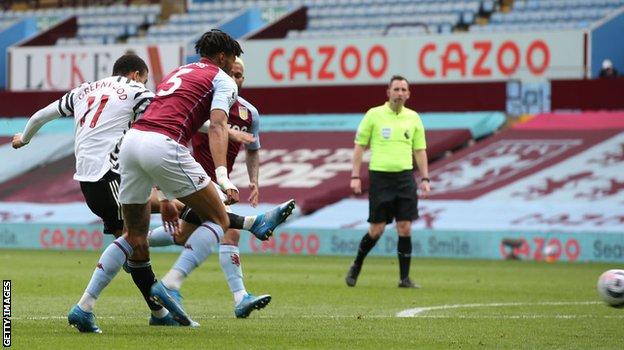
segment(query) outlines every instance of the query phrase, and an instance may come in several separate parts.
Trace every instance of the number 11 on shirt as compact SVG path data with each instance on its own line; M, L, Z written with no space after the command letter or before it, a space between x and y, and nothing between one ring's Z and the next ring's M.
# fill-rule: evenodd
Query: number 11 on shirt
M89 126L91 128L95 127L101 114L107 103L110 95L102 95L100 101L99 105ZM87 110L80 120L80 126L82 127L85 122L86 116L91 112L93 104L95 100L95 96L89 96L87 102Z

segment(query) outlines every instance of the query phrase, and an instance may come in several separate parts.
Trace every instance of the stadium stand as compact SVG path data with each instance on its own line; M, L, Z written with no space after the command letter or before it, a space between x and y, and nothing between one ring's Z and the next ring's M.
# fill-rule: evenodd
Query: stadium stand
M549 230L603 232L621 232L621 204L624 199L624 185L620 173L624 160L624 112L586 112L582 113L562 113L537 115L529 121L506 130L471 147L461 150L452 156L432 164L430 172L432 183L431 199L422 204L421 218L416 222L418 228L425 229L471 231L506 230ZM365 220L368 206L366 199L344 199L291 223L287 228L293 230L309 227L332 229L367 229Z
M129 38L129 43L148 43L165 42L188 41L195 35L215 26L219 22L226 18L234 15L244 7L241 2L234 1L232 2L192 3L187 13L172 14L168 21L164 23L150 27L144 37L135 37Z
M162 9L160 5L125 5L78 7L20 11L6 11L0 14L0 26L15 20L29 16L36 16L41 29L70 16L78 16L78 32L76 37L59 39L58 45L97 44L109 44L119 42L139 43L188 42L199 33L241 13L246 9L254 7L266 10L285 9L303 5L307 7L307 28L303 30L289 30L286 38L326 38L338 35L342 37L368 37L374 35L408 36L438 33L450 33L454 31L493 32L520 30L553 30L585 28L623 6L624 0L555 0L551 1L535 0L515 0L509 9L492 0L438 1L425 0L411 1L401 0L391 5L385 0L342 0L330 1L284 0L241 0L231 1L217 0L208 2L197 1L190 3L186 12L173 14L166 20L158 20Z
M204 18L210 21L216 21L215 14L226 12L235 12L245 8L255 6L265 8L271 7L303 5L307 7L308 22L306 30L292 30L287 33L287 38L324 38L338 35L342 37L367 37L373 35L391 35L395 36L418 35L466 30L487 32L523 29L551 29L584 28L624 5L623 0L592 0L588 1L568 0L547 1L533 0L518 0L513 2L513 11L504 14L505 9L495 0L437 1L426 0L410 1L399 1L390 5L387 1L379 0L296 1L292 0L242 0L233 2L219 1L191 4L188 13L173 16L168 24L148 35L161 36L162 30L166 33L178 33L195 25L199 26Z
M624 0L594 0L590 1L570 0L553 0L549 1L529 0L518 0L513 2L513 10L507 13L495 12L490 15L490 24L483 26L475 25L470 27L470 31L477 32L493 32L517 30L553 30L587 28L592 23L606 16L624 5Z
M366 0L356 1L341 0L334 2L327 2L323 1L306 3L309 17L308 28L304 31L292 31L288 33L288 38L308 38L327 37L336 35L357 36L364 36L388 34L395 35L407 35L437 33L450 33L455 26L464 20L472 21L482 5L480 1L439 1L435 2L427 1L402 1L391 5L384 1Z
M446 230L498 230L510 228L527 229L538 226L564 230L620 232L620 221L607 219L617 216L624 189L619 173L624 159L624 114L619 112L569 113L541 114L448 157L432 164L430 174L434 188L430 200L423 203L421 219L417 223L419 228ZM344 131L288 132L264 132L261 173L270 179L262 189L265 203L277 202L295 195L303 213L314 213L294 220L286 228L290 230L311 227L322 229L365 229L367 201L363 199L349 199L348 189L344 184L348 179L353 133ZM41 207L52 213L72 206L75 219L91 218L85 207L83 216L73 202L83 201L77 183L72 180L73 157L70 144L60 146L69 150L69 154L0 184L0 205L5 209L23 202L47 204ZM439 141L448 142L448 135L438 136L455 130L447 129L428 132L431 151ZM58 134L44 134L33 140L32 146L40 152L51 143L44 138L58 138ZM243 165L231 175L234 181L245 178ZM587 215L582 224L570 222L572 216ZM9 137L2 136L0 152L8 147ZM44 156L60 152L50 149ZM533 213L541 213L539 218L529 216Z
M348 180L350 168L349 163L354 131L361 118L360 114L347 115L327 115L305 116L299 115L263 116L262 151L262 175L273 178L277 175L285 179L308 173L308 178L297 180L302 183L309 181L310 186L284 192L276 182L263 190L263 203L279 203L296 195L302 212L309 213L349 195L344 183ZM23 153L23 157L8 168L0 177L0 201L10 201L44 203L64 203L83 200L77 181L72 181L74 160L72 138L73 126L70 120L59 120L44 127L37 138ZM490 135L500 128L505 119L502 113L430 113L421 115L427 128L428 154L431 160L441 158L451 151L463 147L472 139ZM246 174L243 158L232 177L241 187L242 195L246 195ZM1 121L7 126L6 135L21 130L27 120L14 118ZM0 139L0 156L9 156L11 150L9 144L10 138ZM334 120L338 122L328 125L327 120ZM321 144L317 143L319 139L329 140Z
M59 39L57 44L62 45L95 44L110 44L115 43L129 36L136 36L142 26L148 26L156 23L161 10L159 5L112 5L114 6L74 7L66 7L23 11L15 10L0 12L0 23L11 22L28 17L36 17L39 29L43 30L58 22L73 16L77 16L78 26L78 32L76 37Z

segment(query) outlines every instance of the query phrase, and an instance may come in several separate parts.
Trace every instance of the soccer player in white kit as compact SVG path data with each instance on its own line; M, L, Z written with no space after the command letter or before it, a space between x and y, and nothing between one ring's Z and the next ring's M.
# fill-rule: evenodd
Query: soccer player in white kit
M73 117L75 122L75 147L76 169L74 179L80 182L80 186L86 202L91 211L103 220L105 234L112 234L118 237L122 235L124 225L119 197L120 174L118 160L120 139L135 120L141 116L155 95L144 86L148 77L148 67L142 59L134 54L126 54L117 59L113 67L113 76L94 82L87 82L68 92L59 99L34 114L29 120L23 132L15 135L13 139L13 148L20 148L28 144L31 139L44 124L60 117ZM155 282L155 277L149 260L132 260L128 261L128 268L136 285L142 293L152 312L149 324L160 325L177 324L165 309L149 299L150 289ZM99 294L91 283L79 303L83 313L89 315ZM176 213L172 219L177 220L177 210L172 202L162 202L153 205L161 212L172 211ZM99 263L95 271L108 269L108 264Z

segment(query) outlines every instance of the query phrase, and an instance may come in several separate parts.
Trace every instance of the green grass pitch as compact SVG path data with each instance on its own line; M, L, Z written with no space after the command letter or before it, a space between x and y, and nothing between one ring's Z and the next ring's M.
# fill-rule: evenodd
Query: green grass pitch
M103 334L81 334L67 325L66 313L82 294L99 256L97 252L27 251L0 250L0 277L12 280L12 342L15 349L289 349L297 348L322 349L429 349L433 348L474 349L550 349L622 349L624 345L624 309L611 308L600 302L596 292L596 281L602 271L619 267L612 264L550 264L530 262L414 259L412 263L412 277L423 285L422 290L397 289L398 269L395 258L368 258L356 288L347 288L343 279L352 259L332 257L242 256L247 289L257 294L270 293L274 298L265 310L253 312L248 319L236 319L233 314L232 299L215 255L189 277L182 290L186 309L201 325L199 329L154 327L147 326L149 312L129 275L122 271L101 296L95 310ZM177 254L153 254L152 261L157 276L162 276L174 262ZM424 308L415 317L399 318L396 313L415 308Z

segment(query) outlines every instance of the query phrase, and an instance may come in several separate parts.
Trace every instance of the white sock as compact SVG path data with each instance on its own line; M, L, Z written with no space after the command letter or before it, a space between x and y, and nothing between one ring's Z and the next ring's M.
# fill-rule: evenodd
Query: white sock
M173 236L170 232L165 231L164 227L161 226L153 230L148 233L148 238L149 246L157 247L175 245L174 241Z
M82 296L78 303L78 305L83 311L88 312L92 312L96 302L96 298L95 298L88 293L84 292Z
M250 230L255 221L257 216L246 216L244 217L243 228L245 230Z
M218 244L223 237L223 229L218 225L209 221L206 221L194 231L188 239L182 252L172 268L165 276L162 280L163 284L168 288L176 290L180 289L185 277L189 275L196 268L207 259L212 251L213 246Z
M152 315L157 318L162 318L166 317L169 313L169 312L166 308L162 307L161 309L157 310L151 310Z
M229 287L234 296L235 302L238 303L243 297L237 298L237 295L241 295L244 297L247 293L244 284L239 250L238 246L225 244L219 245L219 262Z
M108 285L117 274L128 257L132 255L133 249L123 236L118 238L114 241L105 249L100 258L82 297L83 305L79 305L83 311L91 312L94 306L96 300L100 294Z
M234 297L235 305L236 305L248 294L245 289L240 291L237 291L233 293Z
M161 280L164 286L170 289L176 290L180 289L185 277L187 277L180 271L175 269L171 269Z

